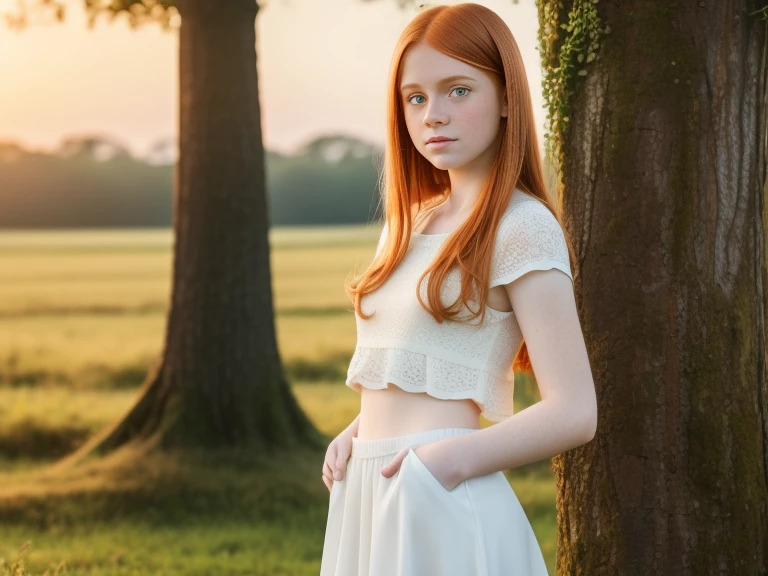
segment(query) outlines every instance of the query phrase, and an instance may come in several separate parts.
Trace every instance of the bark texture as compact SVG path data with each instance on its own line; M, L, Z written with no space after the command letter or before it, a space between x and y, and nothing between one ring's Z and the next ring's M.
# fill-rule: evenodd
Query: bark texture
M127 442L142 441L161 448L180 447L211 448L229 446L268 448L301 443L318 447L326 445L299 407L284 376L276 340L271 282L264 155L261 129L256 60L255 21L258 7L254 0L230 0L221 3L204 0L179 0L176 4L181 15L180 42L180 157L175 170L174 219L175 239L171 304L163 353L155 371L147 379L135 405L122 421L84 446L76 456L111 450Z
M598 391L599 425L595 441L557 457L553 462L558 488L558 575L759 575L768 573L768 372L766 366L766 311L768 307L766 260L766 175L767 45L766 22L750 15L765 3L688 0L636 0L598 3L600 17L612 29L569 103L571 125L564 139L563 196L564 221L574 245L577 303ZM575 2L564 1L566 15Z

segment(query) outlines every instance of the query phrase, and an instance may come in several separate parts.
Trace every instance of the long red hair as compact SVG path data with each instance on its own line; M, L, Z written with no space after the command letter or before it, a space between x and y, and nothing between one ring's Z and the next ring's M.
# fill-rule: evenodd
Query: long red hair
M554 209L547 193L539 151L531 99L522 57L510 29L494 11L473 2L448 6L435 6L421 12L408 24L398 40L391 63L388 83L387 120L388 129L381 189L388 232L386 240L376 258L358 278L346 281L344 287L360 318L369 319L361 310L361 298L381 286L402 260L409 245L415 216L447 199L450 192L450 180L447 170L437 169L417 151L407 130L399 89L403 56L412 45L423 42L452 58L462 61L489 74L508 99L508 116L500 118L500 144L498 153L472 212L460 227L449 236L433 262L419 279L419 286L428 274L428 307L416 291L419 302L440 324L443 320L456 321L460 313L463 320L485 319L491 261L498 226L516 186L543 201L560 223L559 209ZM455 265L462 271L460 298L448 307L441 303L440 289L445 277ZM513 368L517 371L533 371L524 341L516 356ZM476 312L469 309L466 302L477 299L482 304Z

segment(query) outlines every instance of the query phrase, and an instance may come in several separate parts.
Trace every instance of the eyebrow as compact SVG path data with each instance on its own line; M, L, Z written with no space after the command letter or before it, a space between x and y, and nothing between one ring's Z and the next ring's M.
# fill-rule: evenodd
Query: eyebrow
M467 76L461 75L457 75L442 79L438 84L444 84L458 80L462 79L467 80L476 81L475 79ZM412 83L401 86L400 91L403 91L409 88L416 87L420 86L416 83Z

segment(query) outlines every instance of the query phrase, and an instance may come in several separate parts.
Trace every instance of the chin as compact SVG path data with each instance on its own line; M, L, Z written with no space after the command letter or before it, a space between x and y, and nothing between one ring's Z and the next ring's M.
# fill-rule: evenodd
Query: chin
M444 169L453 168L462 163L457 162L455 158L450 155L437 153L427 150L421 152L421 154L434 166L439 169Z
M442 170L446 170L458 168L464 165L466 162L457 161L446 158L435 158L430 160L434 167Z

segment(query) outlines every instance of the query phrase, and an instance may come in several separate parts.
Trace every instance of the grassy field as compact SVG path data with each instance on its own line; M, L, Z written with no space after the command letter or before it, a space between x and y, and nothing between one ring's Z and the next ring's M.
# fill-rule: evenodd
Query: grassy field
M282 453L255 466L237 466L238 458L223 459L219 466L162 460L122 465L117 454L110 475L90 471L100 484L83 492L84 477L46 476L46 466L77 447L127 410L161 346L170 287L171 239L170 231L92 231L66 232L0 232L0 575L11 574L9 564L18 558L21 545L30 543L21 555L30 574L50 573L94 575L282 575L318 574L329 494L319 477L323 453ZM271 231L273 285L279 346L297 400L319 429L332 438L359 412L359 396L342 384L355 343L355 318L342 286L346 276L363 268L372 257L379 228L359 226L310 229L283 229ZM555 547L555 488L548 461L505 473L528 515L553 574ZM519 375L516 388L516 408L520 410L538 399L534 383Z

